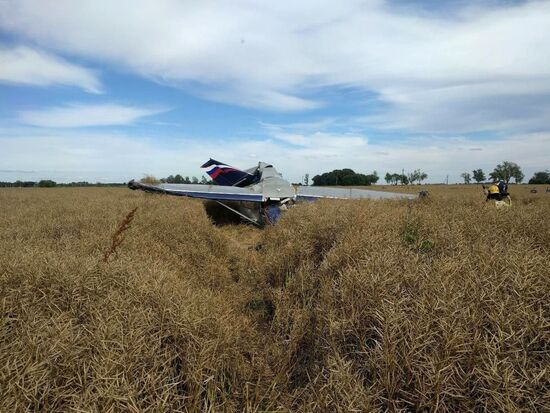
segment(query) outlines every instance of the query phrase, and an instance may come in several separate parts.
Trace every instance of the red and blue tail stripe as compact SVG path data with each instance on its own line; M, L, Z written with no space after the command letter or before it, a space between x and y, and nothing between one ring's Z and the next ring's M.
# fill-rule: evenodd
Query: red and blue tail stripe
M201 166L203 168L211 168L206 173L218 184L224 186L246 186L253 182L255 176L237 169L213 159L211 159Z
M213 179L215 179L221 174L226 174L232 172L237 171L236 169L229 167L219 166L215 166L215 167L208 171L207 170L207 174Z

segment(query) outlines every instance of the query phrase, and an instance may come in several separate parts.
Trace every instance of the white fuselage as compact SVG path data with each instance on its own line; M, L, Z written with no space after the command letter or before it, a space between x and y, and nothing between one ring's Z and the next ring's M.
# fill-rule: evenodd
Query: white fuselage
M282 175L272 166L266 163L260 162L257 168L253 168L260 174L260 181L248 187L255 192L260 193L264 196L265 201L279 201L290 198L294 200L296 196L296 192L293 186L289 182L282 178Z

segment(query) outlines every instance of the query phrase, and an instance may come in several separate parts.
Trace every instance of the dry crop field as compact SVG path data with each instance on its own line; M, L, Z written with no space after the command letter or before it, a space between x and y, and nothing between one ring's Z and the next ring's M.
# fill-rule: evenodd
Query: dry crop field
M0 189L0 412L174 412L178 411L241 412L430 412L548 412L550 400L550 193L529 194L529 186L511 187L515 206L501 211L484 202L480 187L472 186L421 186L430 191L430 199L415 202L327 201L301 205L288 212L278 225L262 230L243 225L213 226L199 201L140 193L121 188Z

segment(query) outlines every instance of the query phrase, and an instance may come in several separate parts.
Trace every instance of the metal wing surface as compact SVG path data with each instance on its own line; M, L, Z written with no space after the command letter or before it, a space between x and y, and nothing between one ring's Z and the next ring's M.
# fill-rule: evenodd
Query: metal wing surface
M397 193L384 191L370 190L351 188L312 187L306 186L300 186L297 190L297 201L309 201L323 198L342 199L360 199L364 198L371 199L414 199L418 196L411 194Z
M128 182L129 189L137 189L149 192L160 193L177 196L182 196L201 199L224 201L238 201L263 202L263 195L254 191L250 188L197 184L167 184L151 185L133 181Z

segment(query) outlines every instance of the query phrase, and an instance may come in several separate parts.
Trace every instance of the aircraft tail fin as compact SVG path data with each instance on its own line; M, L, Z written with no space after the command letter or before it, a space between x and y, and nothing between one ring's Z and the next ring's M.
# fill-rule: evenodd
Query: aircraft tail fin
M218 184L224 186L244 186L253 182L255 176L211 158L200 167L202 168L209 168L206 173Z

